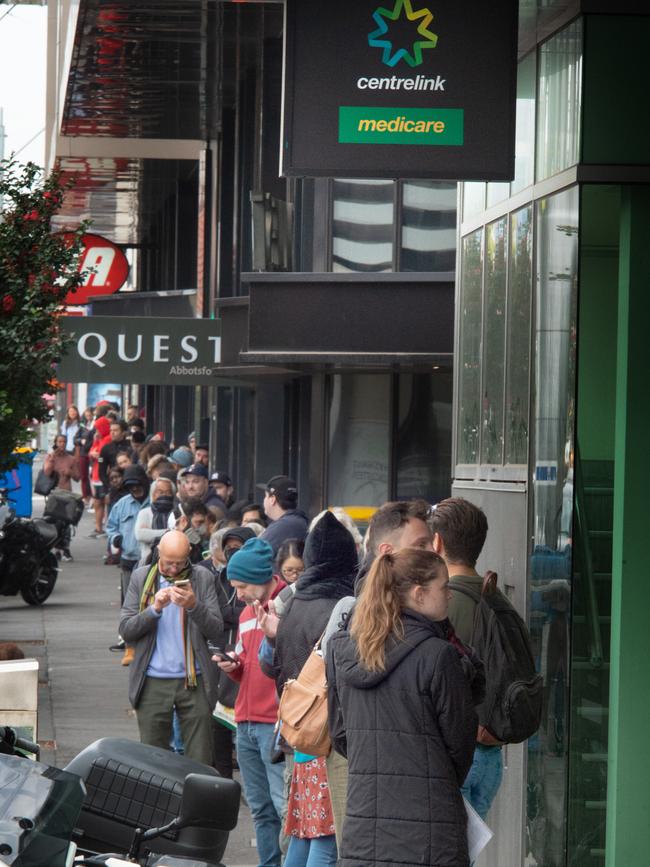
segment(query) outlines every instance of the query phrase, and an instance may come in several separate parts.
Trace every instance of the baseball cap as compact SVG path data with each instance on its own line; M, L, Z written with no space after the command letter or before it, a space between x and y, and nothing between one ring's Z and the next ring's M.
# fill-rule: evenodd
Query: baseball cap
M181 446L171 453L169 457L172 462L182 467L189 467L193 461L193 454L189 448Z
M284 475L278 475L273 477L265 484L259 484L255 487L283 499L292 499L297 500L298 493L295 481Z
M182 470L180 474L183 477L189 475L196 475L208 479L208 470L203 464L199 463L195 463L190 466Z
M224 472L218 472L213 473L208 480L212 483L212 482L224 484L227 486L232 486L232 481L230 477Z

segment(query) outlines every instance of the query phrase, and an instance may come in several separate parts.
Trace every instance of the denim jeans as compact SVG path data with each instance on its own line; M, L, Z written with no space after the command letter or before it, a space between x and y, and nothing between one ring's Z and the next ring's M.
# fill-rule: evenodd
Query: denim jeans
M503 771L502 747L485 747L481 745L476 745L472 766L461 789L462 794L484 821L485 820L493 800L497 793L502 779Z
M259 863L259 867L280 867L281 857L279 838L281 827L281 818L284 807L283 776L283 764L271 764L270 759L274 736L274 725L269 723L249 722L239 722L237 728L237 757L242 777L245 795L252 814L255 829Z
M335 835L309 839L298 838L291 836L288 852L284 862L284 867L335 867L337 860L337 849Z

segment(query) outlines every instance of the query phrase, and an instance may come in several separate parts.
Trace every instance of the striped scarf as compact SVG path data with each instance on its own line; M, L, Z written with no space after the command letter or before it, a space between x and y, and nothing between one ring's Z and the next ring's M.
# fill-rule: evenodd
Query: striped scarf
M185 689L197 688L197 679L194 652L191 641L190 632L186 610L182 608L182 617L181 624L183 640L185 663ZM141 594L139 610L141 614L148 606L152 604L158 587L159 569L157 561L151 567L146 577ZM192 569L191 563L175 577L175 581L191 579Z

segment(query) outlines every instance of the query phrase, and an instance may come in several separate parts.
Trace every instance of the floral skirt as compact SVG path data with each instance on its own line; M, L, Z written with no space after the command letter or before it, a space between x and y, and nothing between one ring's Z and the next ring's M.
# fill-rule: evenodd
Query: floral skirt
M306 839L311 839L335 834L335 829L327 776L325 757L318 757L305 762L295 762L291 782L285 828L285 835Z

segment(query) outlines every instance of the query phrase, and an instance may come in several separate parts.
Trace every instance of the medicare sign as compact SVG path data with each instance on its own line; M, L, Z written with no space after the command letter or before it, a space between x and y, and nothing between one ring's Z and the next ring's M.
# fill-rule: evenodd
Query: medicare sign
M517 0L388 0L384 5L374 0L330 0L322 3L286 0L285 77L281 170L287 176L377 177L434 178L458 180L510 180L514 174L517 23Z

